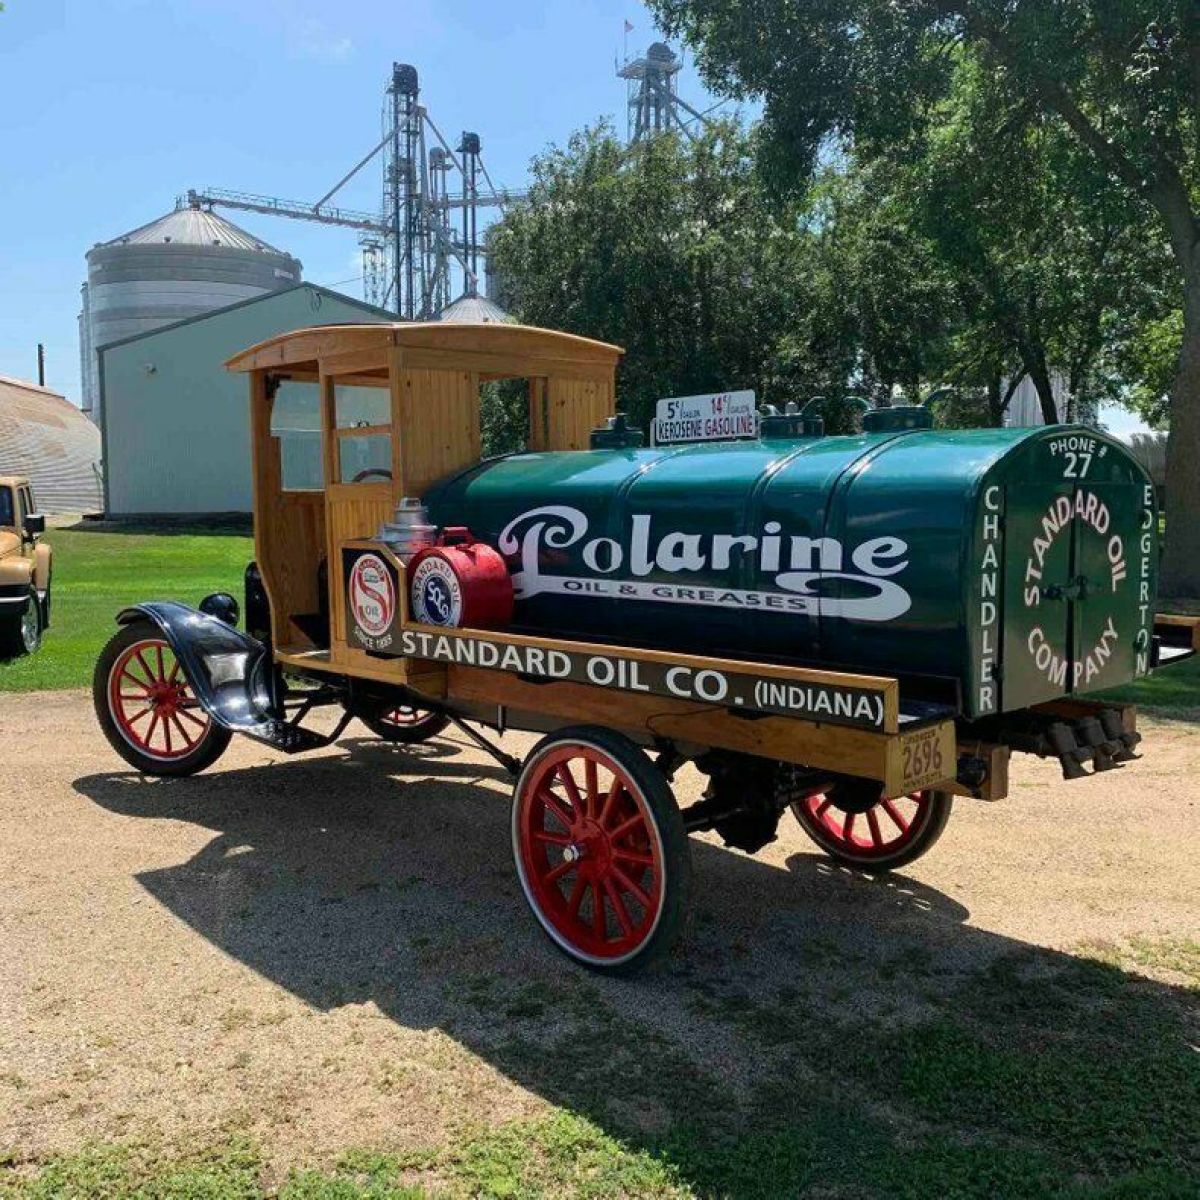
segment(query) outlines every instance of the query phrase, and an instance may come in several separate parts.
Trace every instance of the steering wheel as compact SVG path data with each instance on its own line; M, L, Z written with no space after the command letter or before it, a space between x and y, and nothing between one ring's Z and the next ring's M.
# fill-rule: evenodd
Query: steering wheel
M356 483L365 481L372 477L377 477L389 481L393 480L393 475L391 469L381 468L367 468L355 475L352 482Z

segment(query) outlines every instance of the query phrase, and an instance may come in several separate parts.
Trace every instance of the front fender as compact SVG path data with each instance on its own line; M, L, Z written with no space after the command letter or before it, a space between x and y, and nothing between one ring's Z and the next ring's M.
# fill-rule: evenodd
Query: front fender
M268 683L271 664L267 648L256 639L211 616L173 601L143 603L122 610L115 619L122 626L147 618L157 626L171 646L202 706L219 725L234 731L262 736L274 727Z
M33 582L40 599L44 600L50 586L52 574L52 548L44 542L39 541L33 549Z

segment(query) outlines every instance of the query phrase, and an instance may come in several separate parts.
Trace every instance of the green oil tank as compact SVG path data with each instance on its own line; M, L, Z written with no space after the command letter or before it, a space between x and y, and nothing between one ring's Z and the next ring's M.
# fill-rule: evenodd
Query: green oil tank
M899 427L856 435L513 455L484 462L435 486L424 499L437 525L466 527L505 555L517 589L516 627L526 632L733 657L800 663L902 677L916 693L954 702L967 717L982 716L1124 683L1150 670L1158 549L1155 493L1146 472L1120 443L1087 427L948 431Z

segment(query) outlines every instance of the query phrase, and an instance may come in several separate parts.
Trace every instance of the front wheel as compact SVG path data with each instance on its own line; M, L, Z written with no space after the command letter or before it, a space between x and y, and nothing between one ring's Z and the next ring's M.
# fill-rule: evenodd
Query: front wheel
M93 680L93 699L97 718L110 744L128 764L143 774L161 776L187 776L200 771L217 760L229 744L231 732L216 723L199 702L178 658L157 626L148 621L138 621L122 628L107 644L98 659Z
M833 786L828 792L792 802L791 808L798 822L813 841L837 861L871 872L884 872L902 867L927 853L942 835L951 812L953 797L947 793L928 790L896 798L884 798L878 791L855 784Z
M44 629L41 606L35 591L30 587L24 612L18 617L9 618L0 628L0 654L4 657L18 657L34 653L41 647Z
M663 775L631 740L620 734L592 725L564 729L542 739L530 754L515 785L512 812L513 849L521 885L530 907L550 939L572 959L597 971L613 974L635 971L668 950L681 932L690 895L690 859L682 817Z

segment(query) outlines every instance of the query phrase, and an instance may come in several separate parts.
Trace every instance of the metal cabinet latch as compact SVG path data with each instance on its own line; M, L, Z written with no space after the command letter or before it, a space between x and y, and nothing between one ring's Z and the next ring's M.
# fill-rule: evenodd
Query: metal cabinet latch
M1086 599L1087 590L1087 576L1080 575L1073 578L1064 585L1053 585L1045 587L1042 593L1045 598L1051 600L1062 600L1070 602Z

